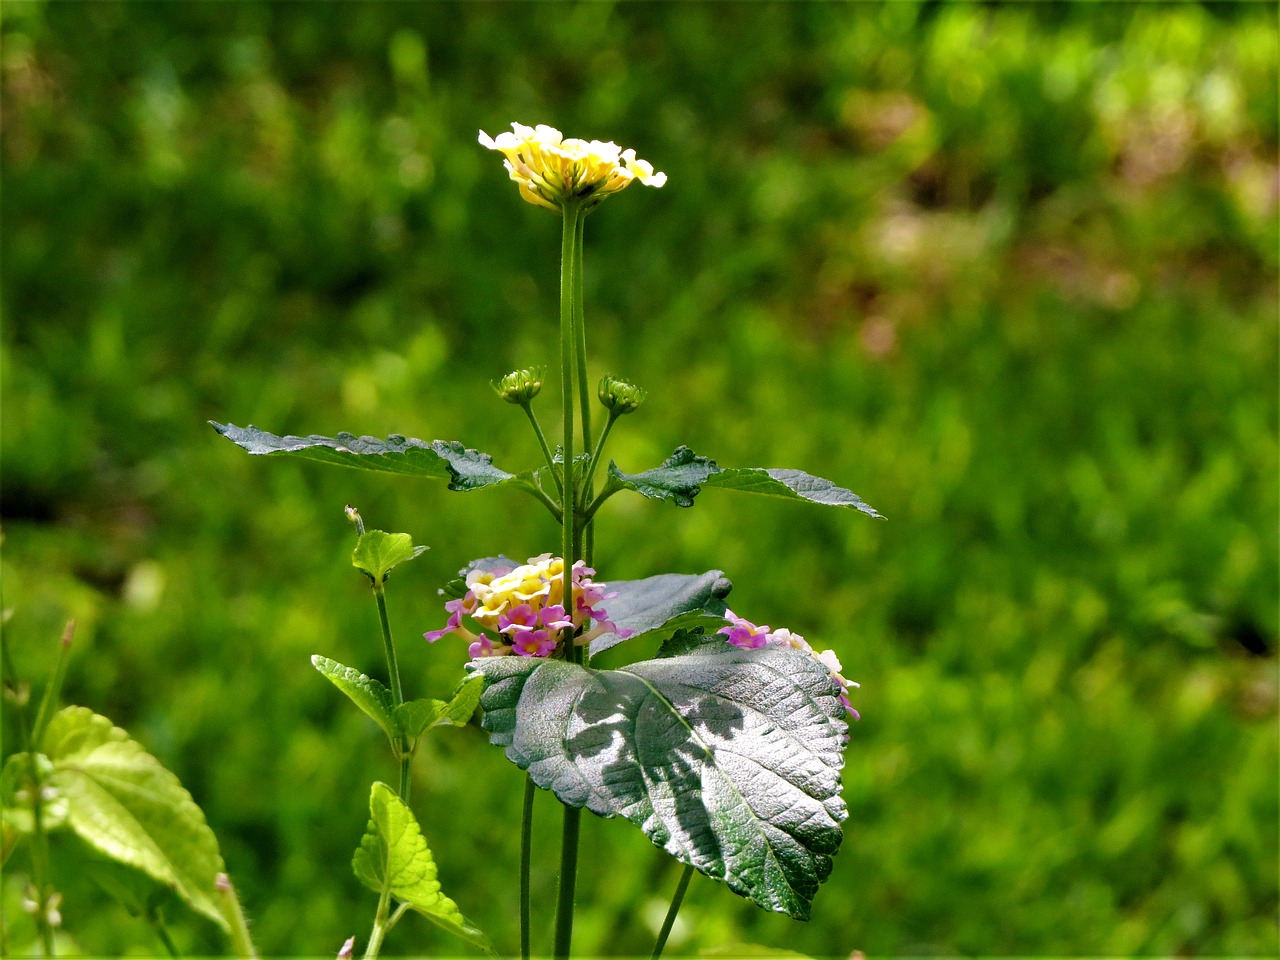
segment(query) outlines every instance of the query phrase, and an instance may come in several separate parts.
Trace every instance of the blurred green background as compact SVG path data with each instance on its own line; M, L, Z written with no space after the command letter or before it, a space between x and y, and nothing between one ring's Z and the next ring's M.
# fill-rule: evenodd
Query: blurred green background
M435 590L471 557L555 550L557 532L530 499L247 456L205 425L210 418L285 432L461 439L519 470L539 459L522 416L493 397L487 382L518 365L556 362L558 218L521 202L498 160L475 142L517 120L633 146L671 179L662 191L631 188L588 221L586 290L593 376L615 372L650 388L648 405L616 430L612 453L626 470L652 467L682 442L726 465L797 466L856 490L890 521L708 491L690 511L618 496L599 519L597 562L605 579L722 568L735 580L734 610L835 648L861 689L847 758L845 843L808 925L764 913L705 878L694 878L671 952L749 942L821 956L970 953L1275 955L1277 944L1277 29L1274 4L893 4L7 3L3 6L3 577L7 643L24 678L43 684L65 618L80 623L65 697L113 717L176 772L206 810L267 955L332 954L348 935L367 936L375 901L350 874L372 780L395 776L382 735L307 664L315 652L382 674L377 618L341 507L433 547L388 585L409 694L443 696L461 674L462 645L418 640L444 619ZM508 952L517 946L515 877L521 778L476 727L436 735L418 756L413 795L447 890ZM629 824L585 819L577 951L646 955L679 871ZM155 954L159 941L78 874L75 846L62 838L65 931L85 953ZM548 948L559 813L540 795L535 937ZM388 953L467 952L427 923L409 919L388 940ZM14 855L2 895L14 952L31 936L16 903L28 867ZM223 949L212 927L178 912L172 935L189 952Z

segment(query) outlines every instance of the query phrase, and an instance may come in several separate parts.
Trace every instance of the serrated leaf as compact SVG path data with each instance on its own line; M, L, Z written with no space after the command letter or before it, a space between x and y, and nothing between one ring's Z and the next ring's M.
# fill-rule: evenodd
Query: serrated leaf
M484 726L509 759L566 803L608 817L623 815L672 855L769 910L807 920L814 894L830 872L846 812L840 793L846 726L836 687L826 669L808 654L779 646L745 651L727 644L707 644L688 654L601 672L560 660L502 657L474 661L470 668L486 675Z
M732 584L719 569L698 575L662 574L638 580L608 582L608 592L618 595L605 601L604 606L608 616L619 628L634 631L628 639L665 638L680 630L714 622L720 627L726 608L724 599L732 589ZM590 652L593 656L622 642L617 632L598 636L590 645Z
M84 707L66 707L52 718L45 737L46 751L54 767L49 782L68 802L68 824L85 842L105 856L142 871L183 898L194 909L227 930L229 925L220 908L214 880L224 867L216 839L195 802L174 775L123 730Z
M403 703L395 712L395 716L406 736L414 739L436 726L463 726L469 721L479 703L480 696L483 689L483 680L480 676L470 675L462 679L449 702L433 699L420 699Z
M380 530L371 530L360 536L352 556L352 564L377 582L382 582L393 568L420 555L428 549L425 545L415 546L410 535L406 533L391 534Z
M342 432L332 438L316 435L305 437L275 435L252 426L245 427L211 422L216 431L253 455L289 455L371 471L403 474L447 481L450 490L469 491L511 482L526 484L529 480L506 472L493 465L491 456L465 447L457 441L425 441L394 434L384 440Z
M376 781L372 786L370 801L370 819L364 836L353 858L353 868L357 879L379 895L388 882L392 895L449 932L492 953L492 948L484 933L463 916L454 902L443 894L432 855L413 814L388 785Z
M881 518L880 514L852 492L829 481L798 470L777 468L722 468L713 460L698 455L683 445L659 467L636 474L626 474L611 460L608 470L614 487L633 490L651 499L667 500L688 508L703 487L719 488L838 507L850 507L871 516Z
M396 718L391 692L380 682L338 662L315 654L311 659L313 666L327 678L353 702L382 728L394 745L402 733Z

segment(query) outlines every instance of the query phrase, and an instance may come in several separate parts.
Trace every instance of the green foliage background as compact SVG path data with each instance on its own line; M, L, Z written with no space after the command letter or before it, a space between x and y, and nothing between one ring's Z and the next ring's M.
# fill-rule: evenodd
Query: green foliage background
M486 382L518 365L555 362L558 219L520 201L497 160L474 141L518 119L637 147L671 182L611 199L588 223L586 292L594 374L617 373L650 388L647 406L616 430L613 454L627 471L651 467L683 442L727 465L796 466L853 488L890 521L707 492L688 512L618 496L600 518L598 564L605 579L723 567L735 579L734 610L835 648L861 689L846 774L847 839L808 926L767 914L697 878L670 947L681 953L746 941L812 953L1275 954L1277 945L1277 32L1274 5L605 4L6 2L3 11L3 574L9 648L28 680L45 677L65 617L80 623L66 697L112 717L178 773L206 811L267 954L325 954L368 929L374 903L349 870L372 780L395 775L380 732L307 664L313 652L380 674L378 623L341 506L354 502L372 527L407 531L433 551L394 573L387 590L410 696L446 696L461 672L462 648L417 640L444 619L435 590L470 557L554 550L557 533L531 500L245 456L205 425L210 418L295 433L347 431L465 440L514 470L538 461L520 413L497 402ZM513 951L520 777L473 727L432 736L415 767L414 802L450 897ZM579 951L646 954L678 871L628 824L585 819ZM158 941L82 878L71 843L62 844L65 930L88 953L154 953ZM541 796L536 937L548 945L559 815ZM388 941L390 953L466 951L427 923L408 920ZM15 906L27 865L16 854L3 891L13 950L31 933ZM211 926L177 912L173 937L194 952L222 949Z

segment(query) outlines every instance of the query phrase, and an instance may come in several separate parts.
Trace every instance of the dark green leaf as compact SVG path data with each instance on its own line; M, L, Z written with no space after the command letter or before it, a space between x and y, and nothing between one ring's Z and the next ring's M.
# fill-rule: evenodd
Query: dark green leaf
M366 470L403 474L446 480L451 490L469 491L514 481L522 484L528 481L494 467L490 456L467 448L457 441L425 441L393 434L386 441L371 437L359 437L343 432L332 438L315 435L304 437L275 435L251 426L244 428L210 422L218 432L253 455L284 454Z
M608 472L615 487L634 490L649 498L672 501L680 506L690 507L703 486L714 487L830 506L850 507L874 517L882 516L852 492L829 481L797 470L769 468L722 468L713 460L694 454L689 448L682 446L659 467L636 474L624 474L612 460Z
M566 803L609 817L622 814L672 855L767 909L807 920L814 894L829 874L846 813L840 793L846 726L836 687L826 669L808 654L779 646L747 651L725 644L707 644L687 654L602 672L560 660L501 657L474 661L471 668L486 675L484 726L513 762Z
M415 558L427 550L428 546L414 546L410 535L406 533L391 534L378 530L371 530L360 536L353 552L352 564L377 582L383 582L390 570L402 563Z
M620 628L635 631L629 639L667 637L681 629L722 620L726 609L724 600L733 586L721 571L713 570L700 575L663 574L632 581L609 581L607 590L618 595L604 602L605 609L610 619ZM595 655L621 642L621 638L614 632L596 638L590 645L590 654Z
M321 656L312 656L311 661L315 667L383 729L393 744L402 733L396 718L391 693L385 686L378 681L340 663Z
M456 904L442 892L432 855L413 814L388 785L376 781L372 786L370 801L370 819L364 836L353 860L353 869L358 879L379 895L387 884L392 895L449 932L492 953L492 949L486 936L461 914Z
M465 726L478 706L483 687L483 678L475 675L463 677L449 702L432 699L420 699L404 703L394 713L406 736L415 738L436 726Z
M85 708L71 706L60 711L50 722L44 742L53 767L49 783L67 801L69 826L89 845L107 857L142 871L183 898L191 907L228 930L214 882L224 868L216 840L197 804L176 778L122 729Z

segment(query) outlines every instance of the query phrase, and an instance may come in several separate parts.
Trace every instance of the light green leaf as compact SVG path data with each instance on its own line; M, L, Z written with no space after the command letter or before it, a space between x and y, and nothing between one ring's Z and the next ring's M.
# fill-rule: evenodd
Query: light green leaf
M73 706L63 709L51 719L44 741L53 769L48 782L68 801L68 824L85 842L105 856L142 871L180 896L194 909L227 930L229 925L221 910L214 880L224 867L216 839L199 808L174 775L123 730L85 708Z
M414 738L437 726L464 726L470 719L478 705L483 688L483 678L475 675L468 675L460 682L449 702L433 699L420 699L403 703L394 714L406 736Z
M378 530L371 530L360 536L352 557L352 564L376 582L383 582L393 568L420 555L428 549L426 545L414 546L410 535L406 533L391 534Z
M713 460L698 455L683 445L659 467L636 474L625 474L612 460L609 465L610 482L615 489L631 489L651 499L667 500L688 508L703 487L719 488L838 507L850 507L873 517L882 516L855 494L829 481L798 470L771 468L722 468Z
M393 896L451 933L492 953L492 948L484 933L463 916L454 902L442 893L434 860L413 813L385 783L375 782L372 786L370 801L370 822L353 859L353 869L358 879L370 889L380 894L387 883Z
M825 668L807 653L779 646L746 651L723 643L707 643L682 655L631 664L617 670L594 670L561 660L497 657L474 661L469 668L486 675L484 726L509 759L566 803L608 817L623 815L669 853L767 909L807 920L815 892L830 872L846 812L841 796L842 750L848 735L838 688Z
M381 727L394 745L402 733L395 716L391 692L380 682L338 662L315 654L311 659L314 667L326 677L354 703Z

